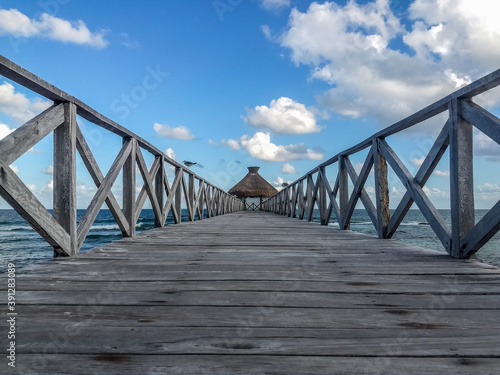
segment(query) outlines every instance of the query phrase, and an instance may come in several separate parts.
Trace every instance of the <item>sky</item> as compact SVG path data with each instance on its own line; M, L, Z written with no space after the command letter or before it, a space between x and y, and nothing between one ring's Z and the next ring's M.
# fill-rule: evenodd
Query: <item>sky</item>
M260 174L275 186L298 179L321 162L365 139L382 129L500 67L500 25L497 21L500 5L496 0L360 0L314 1L292 0L199 0L139 1L54 0L18 1L0 0L0 54L78 99L139 135L176 160L198 162L191 170L227 191L246 175L248 166L261 166ZM500 197L500 173L491 173L500 167L500 147L477 130L474 134L474 187L477 208L490 208ZM0 139L51 105L49 101L0 76ZM50 135L10 166L47 207L51 207L53 162L52 141ZM411 172L415 174L446 119L443 115L386 139ZM121 138L79 118L78 122L102 170L106 172L120 149ZM424 189L438 208L449 208L449 165L445 156ZM79 208L85 208L97 189L79 158L77 165L77 199ZM476 102L499 116L500 90L496 89L477 98ZM395 174L389 173L391 207L395 207L405 191ZM351 156L352 162L359 171L367 152ZM336 171L334 166L326 171L333 184ZM119 179L112 191L118 196L122 193ZM373 182L365 188L373 196ZM153 159L144 152L149 166ZM0 200L0 209L9 207Z

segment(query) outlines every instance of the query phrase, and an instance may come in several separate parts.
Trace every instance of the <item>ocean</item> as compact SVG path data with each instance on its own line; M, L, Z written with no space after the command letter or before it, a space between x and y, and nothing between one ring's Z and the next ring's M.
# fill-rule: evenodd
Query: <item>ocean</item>
M0 256L1 264L0 273L4 273L6 269L5 265L10 262L15 263L18 269L37 262L53 258L53 248L41 237L13 210L0 210ZM413 245L445 252L437 238L421 213L417 210L410 210L394 236L395 240ZM118 226L109 210L101 210L86 239L80 251L87 251L95 247L120 239L121 233ZM496 234L475 256L488 264L500 266L500 234ZM364 210L355 210L351 222L351 230L376 236L376 232L368 216ZM153 210L143 210L138 221L136 228L136 233L154 228L154 217ZM450 225L450 210L439 210L445 221ZM476 210L476 220L480 219L488 210ZM319 212L316 210L312 221L319 222ZM187 210L182 210L182 221L187 221ZM85 210L77 210L78 220L83 216ZM329 225L334 228L338 228L338 224L333 219ZM167 225L173 224L173 219L170 214L167 220Z

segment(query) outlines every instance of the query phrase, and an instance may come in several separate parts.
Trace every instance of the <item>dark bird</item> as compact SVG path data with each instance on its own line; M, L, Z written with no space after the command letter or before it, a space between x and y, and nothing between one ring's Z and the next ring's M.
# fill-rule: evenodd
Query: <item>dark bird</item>
M184 160L183 163L185 165L188 167L190 167L197 164L197 162L192 162Z
M286 182L285 182L281 184L282 187L286 187L290 184Z

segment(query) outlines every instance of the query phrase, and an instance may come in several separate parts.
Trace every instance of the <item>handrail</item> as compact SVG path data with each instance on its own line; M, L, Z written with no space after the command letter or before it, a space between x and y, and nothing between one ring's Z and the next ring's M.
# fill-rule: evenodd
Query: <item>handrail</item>
M83 243L103 204L106 203L125 237L135 236L135 227L146 199L150 199L153 209L156 227L163 227L170 211L176 224L181 222L182 195L188 211L188 220L202 219L242 210L244 204L237 198L227 193L168 156L141 137L96 111L89 106L0 55L0 75L13 81L54 102L52 106L0 140L0 194L54 249L54 255L72 256L77 254ZM9 166L38 142L50 133L54 134L53 216L49 212L12 170ZM123 138L123 145L107 174L103 175L77 122L77 115ZM97 187L96 192L79 223L76 217L76 154L77 150ZM110 191L120 172L123 172L123 210ZM144 183L136 200L136 167L138 167ZM141 149L151 153L155 158L151 169L147 167ZM170 184L165 171L165 163L175 168L175 179Z
M500 199L483 218L476 223L474 213L473 168L473 155L472 151L473 127L477 128L500 145L500 119L472 101L474 97L500 85L500 73L499 69L441 99L406 118L374 134L365 140L320 164L261 204L264 210L302 219L312 221L315 206L319 208L321 225L327 225L334 214L342 230L350 229L350 222L356 204L361 200L380 238L391 238L414 202L418 207L450 256L456 258L469 258L500 230ZM417 173L413 177L385 139L446 111L450 112L449 117ZM450 152L450 177L451 229L422 189L448 148ZM388 163L406 188L406 193L391 216L389 209ZM369 148L368 155L358 176L350 160L350 156ZM376 205L372 203L364 187L372 168L375 176ZM326 177L326 168L337 163L338 167L336 180L332 188ZM349 192L349 180L354 184ZM307 186L304 193L304 181Z

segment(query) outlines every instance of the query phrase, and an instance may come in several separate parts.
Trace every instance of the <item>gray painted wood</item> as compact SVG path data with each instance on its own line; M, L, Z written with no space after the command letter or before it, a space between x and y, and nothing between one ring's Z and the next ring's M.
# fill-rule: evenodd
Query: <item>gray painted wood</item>
M164 159L162 155L155 157L155 160L158 164L158 170L154 176L154 180L155 186L154 188L156 196L157 201L161 211L159 216L155 216L155 227L163 227L165 223L164 218L166 213L163 211L165 202L165 191L164 182L165 178Z

